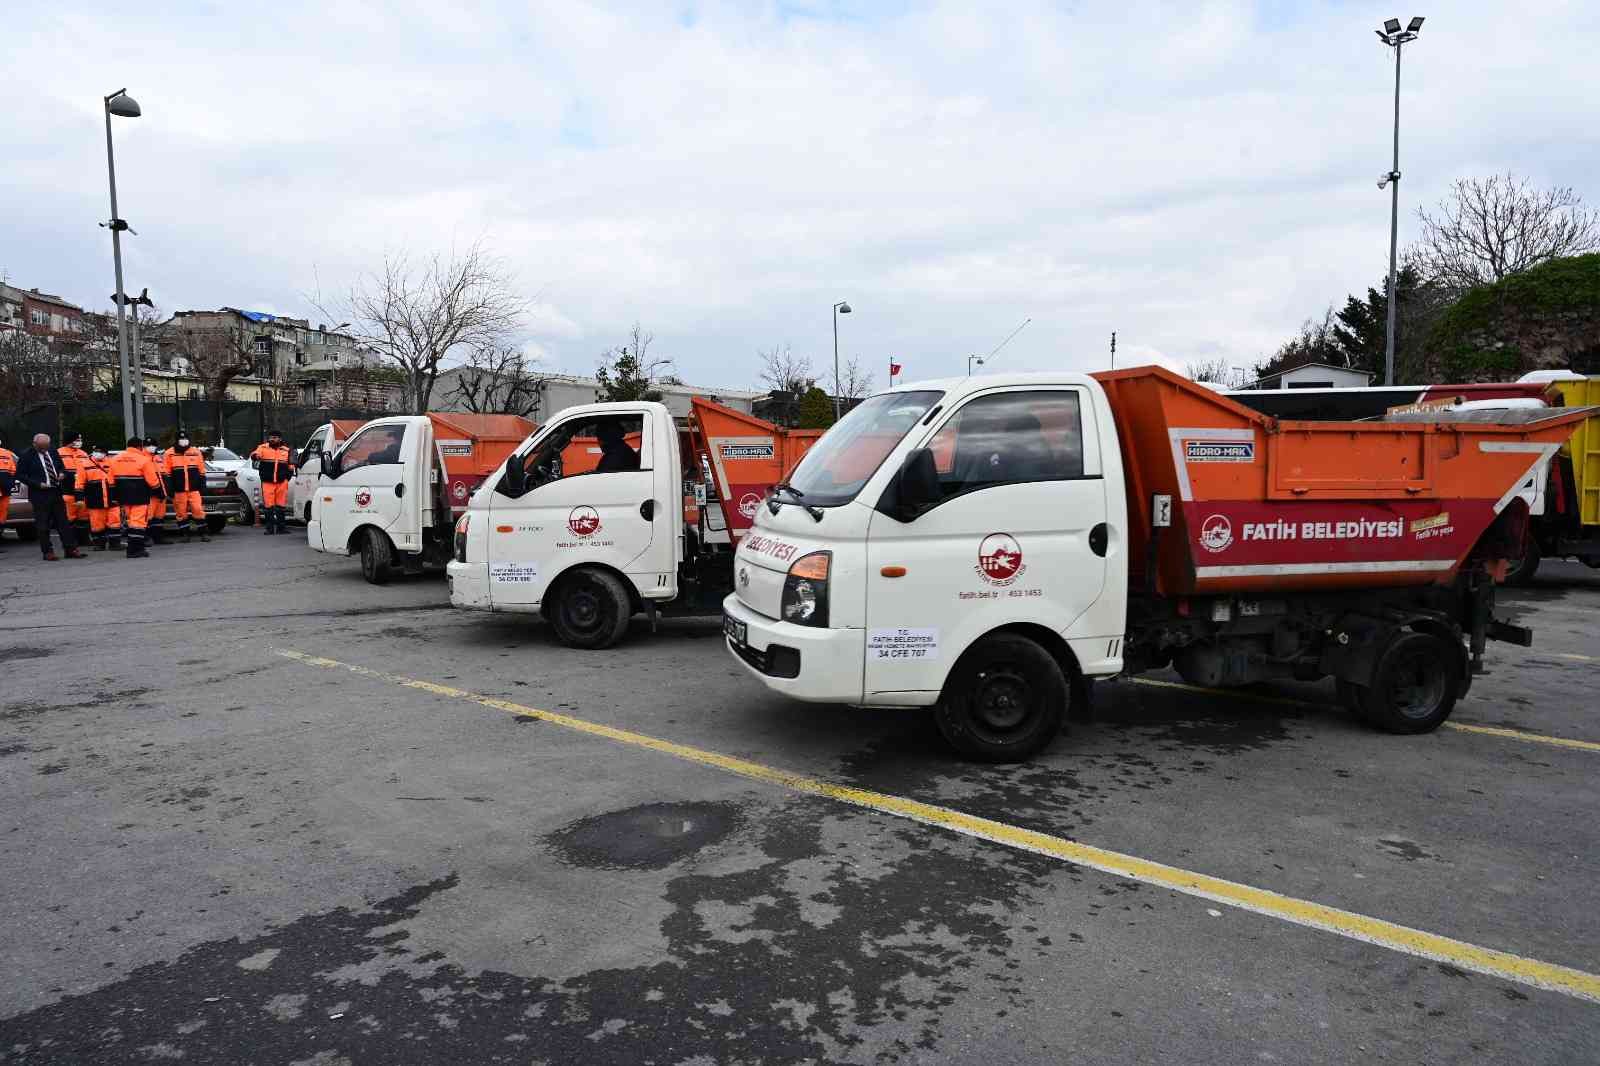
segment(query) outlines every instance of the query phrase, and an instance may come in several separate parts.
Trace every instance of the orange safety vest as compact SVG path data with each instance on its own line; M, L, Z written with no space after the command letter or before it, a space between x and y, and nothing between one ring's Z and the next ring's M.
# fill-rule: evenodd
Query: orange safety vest
M147 504L154 495L161 495L162 483L151 456L141 449L128 448L109 459L110 472L114 480L118 503L130 506Z
M292 453L287 446L274 447L264 442L251 452L250 458L259 461L260 480L264 483L288 482L293 474Z
M115 506L114 480L106 460L96 460L90 455L84 461L77 474L77 484L78 494L91 509L106 509Z
M164 466L173 493L196 492L204 491L206 484L206 463L198 449L191 447L186 451L180 453L174 448L166 451Z
M58 453L62 458L63 465L66 471L73 475L70 480L64 477L62 489L65 495L76 495L78 472L89 459L88 453L82 449L70 446L65 446L57 449Z

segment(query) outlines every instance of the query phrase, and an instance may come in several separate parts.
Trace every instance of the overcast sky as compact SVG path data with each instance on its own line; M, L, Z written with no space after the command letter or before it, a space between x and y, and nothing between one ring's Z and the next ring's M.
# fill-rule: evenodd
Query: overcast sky
M112 289L101 97L126 84L145 117L115 122L121 212L140 234L125 241L126 281L169 310L234 306L319 319L309 295L335 296L392 250L426 254L486 239L532 302L526 345L555 369L586 374L638 319L691 384L752 386L758 349L784 343L832 366L831 303L847 298L856 312L840 320L840 350L878 371L894 356L913 378L963 372L968 353L986 353L1028 316L1033 321L996 360L995 369L1103 368L1113 329L1123 356L1252 363L1330 302L1379 282L1387 266L1388 198L1375 181L1389 166L1392 55L1371 32L1387 16L1429 15L1421 40L1406 49L1402 117L1402 242L1452 179L1510 168L1600 201L1600 141L1594 133L1600 3L1453 3L1424 11L1363 4L912 3L648 4L316 2L104 4L65 0L9 7L0 51L0 268L12 282L103 308Z

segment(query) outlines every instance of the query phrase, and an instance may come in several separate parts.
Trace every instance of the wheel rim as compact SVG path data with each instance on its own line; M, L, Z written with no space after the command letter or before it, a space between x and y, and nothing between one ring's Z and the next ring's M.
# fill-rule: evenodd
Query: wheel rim
M1443 666L1435 657L1420 649L1408 654L1393 666L1388 695L1391 706L1400 714L1409 719L1424 719L1434 714L1443 699L1446 687L1446 678Z
M564 599L562 610L564 619L568 627L575 632L587 636L600 631L604 623L606 614L602 597L594 587L586 583L576 587Z
M376 561L374 545L369 537L363 544L361 557L363 569L369 577L376 572Z
M1004 740L1016 734L1031 719L1035 701L1033 687L1022 671L1008 665L1000 665L984 671L979 675L972 695L971 706L973 721L979 734L990 740Z

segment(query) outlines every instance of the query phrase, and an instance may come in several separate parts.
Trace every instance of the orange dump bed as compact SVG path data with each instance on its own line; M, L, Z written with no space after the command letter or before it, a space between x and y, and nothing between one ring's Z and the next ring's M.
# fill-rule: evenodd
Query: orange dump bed
M752 526L756 511L768 490L785 479L824 431L815 429L786 429L750 415L699 397L693 397L689 454L708 457L730 536L736 539Z
M1114 414L1125 467L1130 521L1130 561L1135 572L1144 568L1151 533L1153 495L1172 497L1171 528L1159 531L1155 588L1166 595L1438 583L1448 583L1491 523L1512 503L1522 482L1567 438L1590 409L1552 409L1497 412L1504 420L1492 422L1483 411L1472 421L1309 422L1272 419L1163 369L1145 367L1093 374L1105 389Z

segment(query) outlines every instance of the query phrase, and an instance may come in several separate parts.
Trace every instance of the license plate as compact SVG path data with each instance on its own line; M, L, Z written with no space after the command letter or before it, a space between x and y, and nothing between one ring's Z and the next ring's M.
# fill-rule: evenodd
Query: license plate
M736 645L741 647L747 645L747 624L726 614L722 622L726 638Z

